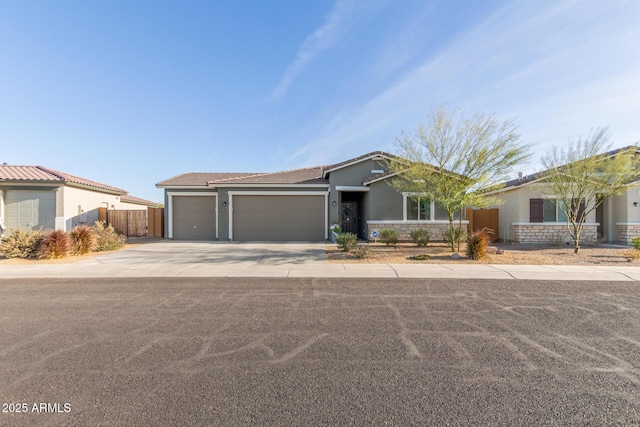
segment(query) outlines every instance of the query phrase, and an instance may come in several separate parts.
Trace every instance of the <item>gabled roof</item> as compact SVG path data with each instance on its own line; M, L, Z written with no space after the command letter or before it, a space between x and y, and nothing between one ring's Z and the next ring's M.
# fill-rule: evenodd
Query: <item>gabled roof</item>
M366 186L376 182L384 180L394 176L398 175L398 172L390 171L386 171L386 172L376 175L370 177L366 179L362 184Z
M247 176L255 175L255 173L212 173L193 172L189 173L184 173L162 181L156 184L157 187L174 186L207 186L209 182L220 180L237 178Z
M0 166L0 182L14 182L18 183L41 182L49 182L75 186L88 187L116 194L126 194L127 191L119 188L58 171L41 166L16 166L4 164Z
M497 193L511 190L518 187L534 183L543 180L550 170L548 169L539 172L517 178L506 182L497 189L493 190L489 188L486 190L487 194L492 193ZM632 144L631 146L627 146L597 155L596 158L600 158L605 159L627 151L635 151L636 153L640 153L640 148Z
M279 185L285 184L300 185L319 184L324 185L328 185L328 181L322 177L323 167L320 166L306 168L284 171L265 173L186 173L160 182L155 186L160 187L188 187L192 186L197 187L215 187L245 185L268 185L272 184Z
M155 207L159 205L157 202L154 202L140 198L132 196L128 195L124 195L120 196L120 201L126 203Z
M228 184L328 184L327 180L323 178L323 166L312 167L285 171L269 173L253 174L240 177L214 180L209 181L209 186L217 185L222 186Z
M383 151L374 151L358 157L325 167L323 174L323 177L326 178L330 172L362 162L368 160L382 157L389 160L398 159L398 157L394 155L387 153Z

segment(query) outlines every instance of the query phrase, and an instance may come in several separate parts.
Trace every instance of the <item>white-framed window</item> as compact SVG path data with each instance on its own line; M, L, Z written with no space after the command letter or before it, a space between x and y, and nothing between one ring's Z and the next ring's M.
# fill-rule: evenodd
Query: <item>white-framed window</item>
M423 221L432 220L431 215L431 207L432 203L425 197L408 197L406 205L406 220L421 220Z
M408 221L441 221L448 220L448 215L445 209L432 201L425 195L417 193L403 193L403 220ZM457 212L454 215L454 219L459 219L461 213Z

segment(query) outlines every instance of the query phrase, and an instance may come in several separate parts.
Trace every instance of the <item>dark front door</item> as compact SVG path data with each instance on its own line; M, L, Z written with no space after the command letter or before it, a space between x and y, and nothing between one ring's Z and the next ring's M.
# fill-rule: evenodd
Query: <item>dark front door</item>
M344 232L348 232L358 234L358 227L357 206L357 202L343 202L341 212L341 227Z

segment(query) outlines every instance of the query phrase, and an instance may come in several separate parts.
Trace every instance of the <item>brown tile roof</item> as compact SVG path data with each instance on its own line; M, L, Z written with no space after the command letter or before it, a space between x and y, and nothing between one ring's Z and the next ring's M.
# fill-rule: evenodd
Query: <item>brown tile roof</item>
M160 182L156 185L159 187L172 186L219 186L241 184L257 184L261 185L268 184L328 184L328 181L322 178L323 166L314 167L285 171L266 173L187 173L176 176Z
M143 205L154 207L159 205L159 203L128 195L123 195L119 197L121 202L134 204Z
M208 184L222 186L225 184L329 184L322 176L323 172L323 166L312 167L285 171L269 173L253 174L232 178L211 180Z
M503 190L514 188L542 179L548 174L550 170L543 170L543 171L520 177L503 183L498 189ZM595 157L604 159L615 156L620 153L629 152L633 152L640 153L639 146L631 145L609 151L595 156ZM494 189L490 188L485 191L491 191Z
M239 177L256 175L254 173L184 173L162 181L156 184L157 187L170 186L207 186L208 182L226 179L231 179Z
M0 181L9 182L58 182L64 184L73 184L90 187L114 193L123 194L127 194L126 190L114 187L69 174L58 171L41 166L16 166L4 164L0 166Z

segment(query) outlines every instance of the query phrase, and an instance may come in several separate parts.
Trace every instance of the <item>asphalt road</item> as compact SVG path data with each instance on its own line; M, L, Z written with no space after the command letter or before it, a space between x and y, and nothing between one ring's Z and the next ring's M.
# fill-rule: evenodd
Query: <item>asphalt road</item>
M156 279L0 280L0 425L336 425L640 425L640 285L632 282L573 282L347 279Z

